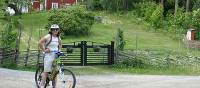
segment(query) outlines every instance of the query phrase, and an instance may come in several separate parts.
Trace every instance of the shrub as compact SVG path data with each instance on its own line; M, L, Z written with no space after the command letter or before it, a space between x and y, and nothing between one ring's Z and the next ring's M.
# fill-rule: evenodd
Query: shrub
M200 9L196 9L198 10L194 10L192 13L192 22L193 26L196 31L196 39L200 39L200 32L199 34L200 30L200 16L199 12L200 14Z
M177 13L175 18L174 15L172 12L168 12L167 16L166 17L167 22L168 20L168 25L165 27L167 27L169 32L178 34L181 33L185 33L185 30L183 28L186 26L184 25L186 20L185 21L186 17L186 16L183 8L178 8Z
M72 7L68 7L63 9L55 10L53 10L50 12L51 14L49 18L48 19L49 22L47 26L46 26L49 30L50 25L53 24L57 24L59 25L62 32L63 32L65 36L68 35L85 35L89 34L89 32L91 28L91 27L94 23L94 16L91 12L87 11L85 7L83 6L70 6Z
M158 4L155 11L153 11L153 12L151 16L150 15L150 20L153 27L157 28L161 28L163 25L163 6L159 5Z
M116 36L115 42L116 44L116 49L119 50L123 50L125 46L126 43L124 39L123 30L119 28L117 33Z
M143 16L146 21L150 21L150 18L155 9L156 9L157 5L156 3L152 2L145 2L141 4L140 11L141 12L140 15Z
M1 32L2 32L2 36L0 37L2 37L1 42L1 46L4 47L15 48L15 46L17 38L17 31L15 30L18 25L18 21L13 19L13 18L10 17L10 21L9 19L8 22Z

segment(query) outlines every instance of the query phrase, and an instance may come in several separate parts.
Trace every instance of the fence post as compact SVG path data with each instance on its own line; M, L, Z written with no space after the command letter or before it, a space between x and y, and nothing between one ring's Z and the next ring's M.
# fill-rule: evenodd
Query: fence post
M138 37L136 33L136 57L137 59L137 55L138 45Z
M30 48L30 44L32 36L32 28L31 28L29 36L28 45L27 50L27 54L26 59L25 66L27 66L28 58L29 58Z
M84 66L87 65L87 41L84 41Z
M15 45L16 50L15 53L16 51L15 56L15 63L17 63L17 60L19 56L19 53L20 43L22 31L22 24L18 19L19 27L18 32L19 34L16 41L16 47Z
M112 53L110 53L111 55L110 59L111 57L111 63L109 64L114 64L114 41L111 41L111 48L110 46L111 50L110 52Z
M81 46L80 44L81 50L81 65L84 66L84 41L81 41Z
M37 65L39 65L40 55L40 49L38 49L38 56Z
M3 64L4 54L4 46L2 49L2 55L1 64Z

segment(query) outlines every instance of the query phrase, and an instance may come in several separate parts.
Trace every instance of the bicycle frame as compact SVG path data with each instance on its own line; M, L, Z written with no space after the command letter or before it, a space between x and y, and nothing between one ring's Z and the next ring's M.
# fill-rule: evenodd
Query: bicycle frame
M57 73L57 71L60 75L61 79L63 79L64 73L63 75L63 70L61 70L65 68L64 67L60 60L60 57L56 58L53 62L52 65L53 69L52 67L52 73L51 71L52 75L50 77L50 81L52 81ZM61 76L61 74L62 74L62 75Z

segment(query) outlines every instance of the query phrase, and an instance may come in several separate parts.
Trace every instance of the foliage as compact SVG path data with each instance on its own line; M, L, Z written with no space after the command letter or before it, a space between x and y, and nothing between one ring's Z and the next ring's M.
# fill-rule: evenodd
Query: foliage
M161 28L163 25L163 6L159 5L157 5L156 9L155 9L150 17L151 25L152 23L153 27L157 28Z
M199 29L200 27L200 16L199 12L200 14L200 9L196 9L198 10L194 10L192 13L192 18L193 24L196 29Z
M135 6L134 7L135 3L140 2L140 0L86 0L86 4L89 9L94 10L106 10L115 12L118 11L125 11L133 9Z
M1 41L2 45L1 43L2 47L6 47L13 48L15 47L17 37L17 33L15 29L14 31L16 22L17 21L13 21L11 18L11 20L6 26L6 27L2 32L2 43Z
M139 3L138 6L139 9L137 11L139 17L144 17L144 18L146 21L150 21L150 17L156 8L157 6L155 2L142 2L144 3Z
M89 0L85 1L88 3L86 5L88 9L93 10L103 10L103 8L101 2L103 0Z
M5 1L3 0L1 1L0 2L0 9L1 7L0 12L0 18L3 18L5 13Z
M119 50L123 50L125 46L126 43L124 39L123 31L120 27L117 32L115 41L116 45L115 43L116 47L116 49Z
M51 11L51 14L49 18L48 19L49 22L47 26L46 26L49 30L50 25L53 24L59 24L59 25L65 36L68 35L85 35L89 34L89 32L91 28L91 27L94 23L94 15L90 12L86 10L84 6L71 6L73 7L68 7L63 9L55 10Z
M200 8L200 0L192 0L193 2L193 8L191 9L196 10Z
M169 24L165 27L172 27L168 29L169 32L174 33L184 33L185 32L182 27L184 26L185 18L185 13L183 8L178 8L176 16L174 18L174 14L169 12L166 19L167 19L168 23Z

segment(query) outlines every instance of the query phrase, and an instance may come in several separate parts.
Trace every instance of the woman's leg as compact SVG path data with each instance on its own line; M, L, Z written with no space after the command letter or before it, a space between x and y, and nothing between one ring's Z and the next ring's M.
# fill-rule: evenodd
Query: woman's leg
M54 79L52 81L53 88L56 88L57 78L57 74Z
M44 86L47 78L48 76L48 72L43 72L42 75L42 79L40 85L40 86Z

